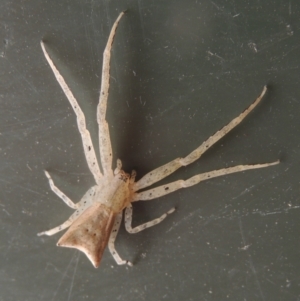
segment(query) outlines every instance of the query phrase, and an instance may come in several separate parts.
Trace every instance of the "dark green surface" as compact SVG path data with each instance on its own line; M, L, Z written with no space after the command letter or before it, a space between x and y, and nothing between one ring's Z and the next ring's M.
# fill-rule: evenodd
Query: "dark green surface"
M39 1L3 0L0 5L0 211L1 234L0 301L67 300L125 300L196 300L300 300L299 222L300 94L300 46L300 5L298 0L284 1L189 1L132 0L92 1ZM66 220L72 211L51 192L43 170L49 170L58 186L76 202L94 182L86 164L74 114L44 58L39 43L42 38L84 111L97 149L97 128L95 114L100 84L102 54L112 23L123 9L129 9L118 29L112 54L112 76L108 112L114 155L122 160L126 171L137 170L139 177L152 169L173 159L187 154L247 107L260 92L265 82L271 86L262 104L242 124L206 153L199 161L169 177L167 181L188 177L202 172L234 165L283 160L279 166L214 179L151 202L137 203L134 207L134 223L138 224L156 217L176 205L177 211L160 225L131 236L122 227L116 243L121 256L135 262L134 268L118 267L106 250L99 270L94 269L85 256L75 250L55 247L59 234L52 237L37 237L36 233L53 227Z

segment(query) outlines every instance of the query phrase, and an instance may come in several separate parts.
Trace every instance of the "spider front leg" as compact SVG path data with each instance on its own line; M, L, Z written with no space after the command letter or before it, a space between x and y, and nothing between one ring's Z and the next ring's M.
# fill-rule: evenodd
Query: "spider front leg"
M226 135L230 131L243 121L242 120L257 106L265 94L268 88L265 85L259 97L243 112L239 116L235 118L220 130L210 137L205 141L197 148L184 158L178 158L162 166L161 166L147 174L134 184L134 190L137 191L149 186L159 181L174 172L182 166L186 166L192 163L200 158L203 153L207 151L210 147Z
M180 180L151 189L138 193L138 192L133 196L133 201L140 201L149 200L160 197L175 191L179 189L184 188L190 187L199 183L202 181L221 176L239 172L247 170L254 169L262 168L278 164L280 162L278 161L275 162L262 164L248 165L240 165L236 166L208 172L201 174L196 175L186 180Z
M100 184L101 182L102 175L100 171L95 153L90 134L86 127L85 117L74 96L64 79L54 64L48 53L45 48L43 41L41 41L41 45L44 55L50 66L56 78L64 93L68 99L76 115L77 119L78 128L80 133L83 145L85 156L90 170L93 175L95 180L97 184Z
M123 211L122 213L122 211L117 214L108 242L108 247L111 254L115 260L118 265L122 265L126 264L130 266L134 265L129 261L125 260L124 260L121 258L115 248L115 240L117 236L121 224L122 218Z
M104 175L113 176L112 167L112 150L110 137L108 124L105 118L106 114L107 106L107 102L109 89L110 71L110 66L111 50L116 30L119 22L124 13L122 12L114 23L112 28L104 51L103 56L102 76L100 94L99 103L97 109L97 119L99 130L99 142L101 162L102 167Z
M132 206L130 203L127 208L126 206L125 213L125 227L128 232L132 234L134 233L138 233L139 232L155 225L156 225L164 220L167 216L175 211L175 209L174 207L160 217L153 220L140 225L134 228L132 228Z

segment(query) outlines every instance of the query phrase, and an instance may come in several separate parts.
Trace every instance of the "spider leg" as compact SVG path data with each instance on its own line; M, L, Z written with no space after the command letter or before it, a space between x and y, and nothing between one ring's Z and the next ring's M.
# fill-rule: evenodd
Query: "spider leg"
M64 79L54 64L52 60L46 50L43 41L41 41L41 45L44 55L50 66L56 78L62 89L69 101L76 115L77 119L78 128L81 135L85 156L90 170L94 177L97 184L99 184L101 179L102 175L100 171L95 153L90 134L86 127L85 117L74 96Z
M120 257L115 248L115 240L117 236L122 219L122 210L121 212L117 214L112 230L109 238L108 245L109 250L118 265L122 265L126 264L130 266L132 266L132 263L126 260L124 260Z
M90 205L89 203L85 202L86 198L86 194L79 203L75 204L73 203L76 207L76 211L69 217L70 218L60 225L52 229L38 233L37 236L46 235L50 236L55 234L69 227ZM60 195L58 194L54 191L59 197ZM90 189L89 191L86 193L89 193Z
M50 175L47 171L44 171L47 178L48 178L50 187L53 192L60 198L70 207L74 209L77 209L78 207L78 205L76 204L67 196L56 186L55 185Z
M136 191L149 186L159 181L174 172L181 167L188 165L200 158L202 154L206 151L214 144L227 134L231 130L237 126L258 104L261 100L265 94L268 88L265 85L259 97L243 112L239 116L235 118L220 130L210 137L205 141L197 148L184 158L178 158L162 166L161 166L147 174L134 184L133 188L135 192Z
M164 220L167 216L175 211L175 207L171 209L160 217L145 223L138 226L134 228L132 228L132 206L130 203L127 208L126 206L125 213L125 227L128 232L134 234L132 233L137 233L148 228L153 226L156 225Z
M135 181L136 175L136 171L134 170L132 170L130 178L130 182L132 185Z
M40 236L45 235L51 236L69 227L74 221L78 216L76 213L78 212L76 211L71 215L69 219L60 225L56 227L46 231L41 232L36 235Z
M236 166L208 172L196 175L186 180L178 180L168 184L162 185L158 187L134 194L133 201L137 201L140 200L144 201L149 200L160 197L175 191L182 188L186 188L197 184L202 181L221 176L233 173L244 171L246 170L262 168L278 164L280 162L278 161L275 162L262 164L248 165L240 165Z
M100 95L99 102L97 110L97 119L99 130L99 138L101 163L104 175L113 175L112 168L112 150L109 132L108 124L105 118L107 106L107 102L109 89L110 71L110 66L111 50L113 41L118 24L121 18L124 14L124 12L121 12L112 27L103 55L102 77L101 84Z
M120 159L117 159L117 165L116 163L117 166L114 171L114 175L118 174L121 170L122 168L122 163Z

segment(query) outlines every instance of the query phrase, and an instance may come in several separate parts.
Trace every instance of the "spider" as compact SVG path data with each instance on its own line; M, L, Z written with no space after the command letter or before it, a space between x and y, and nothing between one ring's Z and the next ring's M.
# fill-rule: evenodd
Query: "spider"
M174 212L174 207L160 217L136 227L132 228L132 203L138 201L147 201L163 196L182 188L186 188L212 178L238 172L271 166L279 163L279 161L269 163L250 165L240 165L211 171L196 175L186 180L179 180L147 190L144 189L168 176L181 167L189 165L200 158L202 154L240 123L259 103L267 91L267 87L265 85L260 95L246 110L209 138L184 158L178 158L149 172L135 183L136 172L132 170L131 175L123 171L121 161L117 159L115 171L112 170L112 150L108 124L105 118L106 114L110 75L110 64L111 50L117 26L125 12L121 12L112 27L103 56L102 78L99 102L97 108L97 120L99 128L100 155L102 171L99 167L90 134L86 127L85 116L68 86L47 52L42 40L41 45L45 57L62 89L69 101L76 115L78 127L82 141L87 164L97 184L92 186L76 204L55 185L49 173L45 171L46 177L48 178L51 190L69 206L76 211L64 223L52 229L37 234L40 235L53 235L65 229L69 228L59 240L57 246L75 248L85 253L95 268L99 266L105 248L108 244L109 250L117 264L133 266L131 262L120 257L114 246L115 240L122 220L123 210L125 210L125 228L130 233L136 233L162 222L168 215Z

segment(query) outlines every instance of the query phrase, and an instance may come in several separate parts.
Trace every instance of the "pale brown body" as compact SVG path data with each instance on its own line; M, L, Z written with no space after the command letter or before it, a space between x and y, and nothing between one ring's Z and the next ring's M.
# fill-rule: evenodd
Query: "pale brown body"
M129 180L129 175L122 171L119 171L112 179L110 183L108 183L102 187L93 187L96 191L92 191L91 199L96 198L100 200L95 200L80 216L80 218L76 219L69 228L67 232L61 237L57 244L58 246L76 248L86 254L95 267L99 266L103 253L106 247L115 221L116 215L129 205L132 198L132 184Z
M121 161L117 159L117 167L113 173L112 166L112 151L108 125L105 119L109 86L109 73L111 49L115 32L119 21L124 13L121 13L113 25L104 53L100 97L97 112L97 120L99 127L99 138L101 163L102 171L99 167L90 135L85 123L85 117L72 93L47 52L42 41L41 44L43 52L57 80L68 99L76 114L78 127L81 137L86 160L90 170L97 184L89 189L78 203L73 203L60 189L56 187L49 173L45 171L52 191L64 201L67 205L75 210L68 220L53 229L39 233L38 235L52 235L69 227L67 231L60 239L57 244L59 246L75 248L85 253L95 267L98 267L104 250L107 245L111 253L118 264L124 264L133 265L129 261L121 259L116 250L114 244L122 219L122 213L125 208L125 228L130 233L136 233L157 224L166 218L168 214L174 212L174 207L160 217L134 228L131 227L132 215L132 202L150 200L170 193L182 188L186 188L212 178L242 171L261 168L276 165L279 161L269 163L249 165L240 165L211 171L196 175L186 180L180 180L146 190L146 188L166 177L181 167L189 165L200 158L202 154L240 123L258 104L268 90L265 86L261 94L246 110L209 138L184 158L178 158L150 172L135 183L135 172L133 171L130 176L121 169Z
M76 248L81 251L85 253L95 267L99 266L103 253L107 245L108 241L115 219L116 214L109 208L102 204L97 202L92 205L82 214L81 218L77 220L71 225L69 229L58 241L57 246Z

